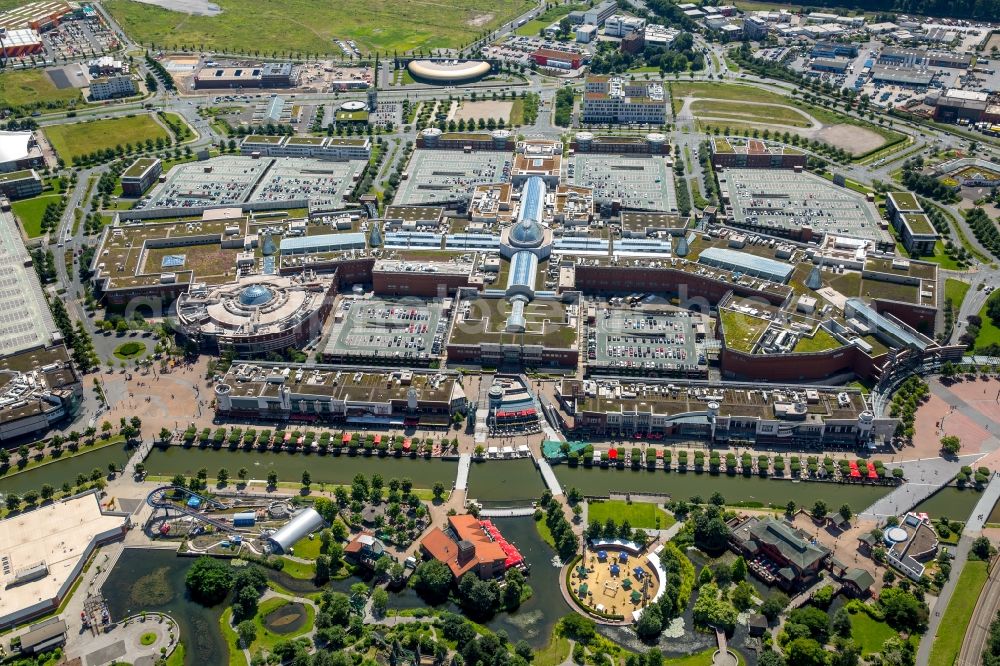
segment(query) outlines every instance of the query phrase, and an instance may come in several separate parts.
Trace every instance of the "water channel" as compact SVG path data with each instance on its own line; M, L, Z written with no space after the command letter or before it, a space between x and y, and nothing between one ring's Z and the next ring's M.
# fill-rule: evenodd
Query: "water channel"
M914 512L926 512L931 518L935 519L943 517L964 522L968 519L983 493L972 489L961 489L955 486L946 486L916 506Z
M75 484L77 476L81 474L89 476L94 469L99 469L106 476L109 463L115 463L119 468L127 462L129 455L123 443L116 443L91 451L86 451L77 455L65 457L46 464L18 473L16 465L12 465L6 475L0 477L0 493L21 495L30 490L39 491L46 483L59 490L64 483Z
M410 478L416 488L430 488L439 481L449 488L454 484L457 473L457 460L384 457L376 455L323 455L315 453L298 453L236 450L171 446L164 449L154 447L144 463L149 474L164 476L182 475L193 476L202 468L207 468L209 477L214 477L220 468L226 468L233 477L240 468L248 468L251 478L264 479L270 471L276 472L280 481L300 482L303 471L309 470L313 485L322 483L348 485L358 473L369 477L377 472L384 480Z
M846 502L857 513L891 491L891 487L870 485L817 482L796 482L754 476L748 477L689 472L685 473L626 469L573 467L558 465L553 468L565 492L574 487L586 495L607 495L611 492L644 493L662 493L677 499L688 499L694 495L706 500L717 490L731 504L757 502L766 505L785 506L790 499L799 506L810 507L816 500L823 499L834 511Z

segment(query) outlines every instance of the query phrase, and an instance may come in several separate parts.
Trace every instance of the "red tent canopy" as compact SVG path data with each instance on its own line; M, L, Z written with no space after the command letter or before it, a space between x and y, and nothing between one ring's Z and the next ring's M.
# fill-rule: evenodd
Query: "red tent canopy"
M618 455L617 450L615 449L610 449L609 452L609 458L613 460L617 459Z
M342 439L342 443L346 444L350 442L351 440L351 435L347 433L344 433Z

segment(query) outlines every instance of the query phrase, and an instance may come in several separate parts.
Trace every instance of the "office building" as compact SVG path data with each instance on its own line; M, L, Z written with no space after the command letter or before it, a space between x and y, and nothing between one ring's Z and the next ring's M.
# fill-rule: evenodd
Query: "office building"
M134 80L129 75L119 75L115 76L103 76L91 81L90 86L90 93L91 99L97 101L131 96L137 94L137 89Z
M42 181L39 175L32 168L20 171L0 173L0 194L11 200L27 198L38 195L42 192Z
M124 196L139 198L158 179L162 172L162 164L159 158L143 157L135 160L121 175L121 183Z
M618 14L614 14L606 19L604 27L606 36L613 37L623 38L632 33L642 31L646 24L646 20L636 17L626 16Z
M590 76L586 81L581 115L584 123L592 124L603 123L637 123L663 125L666 121L666 98L662 82L656 81L630 81L624 78L615 76Z

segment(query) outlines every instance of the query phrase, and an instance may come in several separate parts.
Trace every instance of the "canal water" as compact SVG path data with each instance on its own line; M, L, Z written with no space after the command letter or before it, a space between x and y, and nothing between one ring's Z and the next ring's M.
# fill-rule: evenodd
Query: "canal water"
M468 498L482 501L487 506L523 506L538 499L545 488L545 484L533 460L529 458L521 458L512 460L474 462L470 469L468 487Z
M233 478L242 466L249 470L251 478L264 479L271 470L275 471L281 481L300 482L303 471L309 470L313 484L323 483L349 485L358 473L369 477L378 472L384 480L410 478L416 488L430 489L439 480L449 489L454 484L457 474L457 461L436 459L381 457L374 455L321 455L317 453L254 451L170 446L164 449L154 448L145 461L147 472L152 475L171 476L178 474L193 476L202 468L207 468L209 477L214 477L220 468L226 468Z
M631 493L657 493L666 494L675 499L688 499L696 495L707 501L716 490L723 495L728 503L758 502L764 505L784 506L792 499L798 506L809 507L818 499L823 499L834 511L846 502L857 513L891 491L890 487L869 485L816 482L796 482L757 477L731 476L724 474L666 472L662 470L639 470L557 465L553 468L564 492L574 487L586 495L604 496L612 492Z
M167 613L177 622L185 649L185 666L228 663L228 649L218 624L225 602L209 609L188 598L184 581L187 570L195 562L195 558L181 558L171 551L126 548L110 573L102 589L113 619L118 620L143 611L157 611Z
M946 486L916 506L914 512L926 512L933 520L943 517L964 522L967 521L982 495L981 492L971 489L961 489L955 486Z
M30 490L38 491L47 483L58 490L67 482L74 486L79 474L90 475L94 469L100 469L103 475L107 475L108 464L114 462L120 469L128 460L129 454L123 443L109 445L93 451L89 451L70 457L66 457L44 465L18 473L16 465L12 465L6 475L0 477L0 493L21 495Z

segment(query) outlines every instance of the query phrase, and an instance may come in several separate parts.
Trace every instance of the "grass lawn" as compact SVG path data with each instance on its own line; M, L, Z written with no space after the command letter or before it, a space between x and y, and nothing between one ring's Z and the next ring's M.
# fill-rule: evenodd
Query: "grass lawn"
M604 524L609 518L620 524L627 519L633 528L667 529L676 522L675 518L654 504L637 502L631 503L619 500L596 502L592 501L588 503L588 522L598 522Z
M9 71L0 74L0 107L15 106L22 106L34 104L61 103L81 100L80 89L71 87L63 89L57 88L47 74L41 69Z
M550 546L554 549L556 549L556 545L552 534L544 518L534 521L540 537Z
M136 341L130 341L118 346L113 352L114 356L122 360L130 360L142 356L146 351L146 347L144 343Z
M222 614L219 621L221 632L226 641L228 649L228 662L229 666L246 666L247 662L243 652L238 645L238 634L232 626L232 607L227 607ZM183 664L183 659L178 663Z
M863 655L878 653L886 640L898 636L897 632L885 623L872 619L867 613L859 612L850 615L852 639L861 647Z
M522 36L528 36L535 37L539 36L541 30L556 22L573 11L586 8L587 4L571 4L555 6L543 12L530 21L515 30L515 34Z
M127 117L98 120L72 124L55 125L44 128L45 134L58 154L65 162L70 163L74 157L86 155L95 151L115 147L120 144L143 142L147 139L170 138L166 130L148 114Z
M957 658L965 635L965 630L970 621L980 594L988 575L986 562L969 560L965 565L934 640L928 666L952 666Z
M523 116L524 106L524 99L518 98L513 101L510 114L508 121L508 125L513 126L519 126L524 124Z
M987 306L990 300L994 298L1000 298L1000 292L996 292L992 294L978 314L982 320L982 326L975 342L975 348L985 347L991 344L1000 344L1000 327L996 326L992 320L987 316Z
M312 539L304 538L294 544L294 553L296 557L312 560L315 560L321 553L321 549L322 543L321 539L317 536Z
M183 643L178 643L173 652L172 652L167 660L167 666L184 666L185 660L185 651ZM241 663L240 666L244 666Z
M721 310L720 315L722 321L727 346L739 351L749 352L757 340L769 326L769 321L731 310Z
M532 662L533 666L557 666L565 661L570 655L570 645L569 640L558 631L554 631L547 645L539 651L535 652Z
M190 15L128 0L110 0L105 6L133 39L145 44L151 43L168 48L185 46L205 50L228 50L262 55L287 53L340 54L334 39L355 40L363 51L403 51L461 46L484 31L493 30L535 5L527 0L497 0L486 5L472 0L449 0L407 6L406 21L399 20L398 3L391 0L348 0L332 3L318 3L307 0L292 0L282 3L272 3L265 0L218 0L223 13L212 17Z
M692 103L691 110L695 117L709 117L721 119L731 119L739 121L761 123L791 127L802 128L811 126L810 121L800 112L787 106L767 105L747 105L736 102L697 101Z
M259 604L258 612L253 621L257 626L257 637L250 648L252 654L259 650L271 651L276 643L283 640L290 640L311 630L315 621L315 610L313 606L308 604L303 604L308 620L297 630L281 634L275 633L267 629L264 623L264 618L270 613L292 602L282 598L269 598Z
M315 577L315 563L308 564L296 561L283 556L282 561L284 562L282 571L295 578L310 580Z
M955 311L959 310L970 287L968 283L955 279L947 278L945 286L945 299L951 299Z
M946 254L943 241L936 241L933 256L920 256L919 260L937 264L941 269L948 270L963 270L954 258Z
M20 222L28 238L35 238L42 235L41 225L44 212L48 205L59 200L62 195L54 194L52 195L45 195L13 202L11 206L13 212Z
M809 353L825 351L843 346L833 336L824 329L818 328L813 338L805 337L800 338L793 351L799 353Z

